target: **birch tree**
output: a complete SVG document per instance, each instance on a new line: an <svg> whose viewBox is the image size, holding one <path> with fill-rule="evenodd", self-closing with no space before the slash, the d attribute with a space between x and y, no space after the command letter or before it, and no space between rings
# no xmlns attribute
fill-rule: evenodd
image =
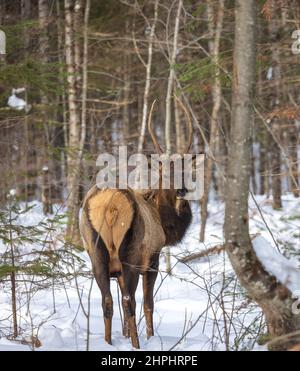
<svg viewBox="0 0 300 371"><path fill-rule="evenodd" d="M270 127L273 133L269 140L271 155L271 173L272 183L273 205L274 209L279 209L282 207L281 196L282 191L281 176L281 161L280 138L281 134L280 121L278 117L274 117L270 122ZM276 108L280 107L282 98L281 89L281 72L280 53L277 41L278 29L279 25L275 17L275 4L273 0L270 0L270 6L271 18L268 23L270 36L272 44L271 48L272 52L272 63L274 87L274 91L270 100L270 106L271 110L276 110Z"/></svg>
<svg viewBox="0 0 300 371"><path fill-rule="evenodd" d="M76 102L78 93L77 89L75 69L75 58L74 39L75 35L74 24L74 1L70 0L65 0L65 54L67 73L67 88L69 115L69 141L67 161L68 165L68 173L67 182L68 194L67 205L69 216L67 236L71 239L75 238L77 217L76 215L78 208L79 187L78 182L78 172L76 155L79 147L79 124L80 120L78 107Z"/></svg>
<svg viewBox="0 0 300 371"><path fill-rule="evenodd" d="M6 35L3 30L0 30L0 63L1 63L5 62L6 58ZM5 4L3 0L0 0L0 26L4 23L5 9Z"/></svg>
<svg viewBox="0 0 300 371"><path fill-rule="evenodd" d="M174 30L173 40L171 48L168 49L171 50L169 58L169 68L170 68L167 87L166 100L166 108L165 131L166 154L170 156L172 152L172 124L172 94L174 89L175 71L175 67L176 59L178 51L178 42L180 21L180 17L182 10L183 5L182 0L179 0L178 3L175 21ZM166 269L167 273L171 274L171 258L170 249L168 246L165 250L166 264ZM179 115L177 104L175 102L175 120L179 121L178 115ZM172 9L169 10L172 11Z"/></svg>
<svg viewBox="0 0 300 371"><path fill-rule="evenodd" d="M154 17L153 22L151 28L149 39L148 53L148 57L147 64L144 64L146 69L146 82L144 91L143 104L143 109L142 120L138 144L138 153L141 153L143 150L146 133L147 123L148 107L149 101L148 103L149 98L151 82L151 74L153 54L153 46L157 21L158 17L158 10L159 0L156 0L154 7Z"/></svg>
<svg viewBox="0 0 300 371"><path fill-rule="evenodd" d="M46 65L49 61L49 56L50 46L48 30L49 18L49 6L47 0L39 0L38 4L39 26L40 31L39 38L39 45L40 59L42 64ZM51 174L49 171L48 167L43 169L43 178L42 195L43 209L45 214L52 213L53 211L51 200ZM42 90L41 93L41 102L44 106L43 115L43 122L46 135L47 144L49 147L53 134L53 128L49 123L49 112L48 114L49 100L46 91ZM28 2L24 2L24 11L27 13L30 9ZM42 157L46 158L46 154ZM45 173L44 169L48 169ZM27 44L29 41L27 39Z"/></svg>
<svg viewBox="0 0 300 371"><path fill-rule="evenodd" d="M1 63L5 62L6 56L6 35L4 31L0 30L0 63Z"/></svg>
<svg viewBox="0 0 300 371"><path fill-rule="evenodd" d="M72 242L77 242L79 238L78 223L79 215L79 192L80 172L87 129L87 96L88 74L87 68L88 60L88 24L91 4L90 0L86 0L85 5L84 18L81 13L82 7L82 1L65 0L65 47L67 71L69 118L68 158L67 156L68 170L68 195L67 204L69 216L68 225L67 236ZM84 23L83 28L83 46L80 42L80 37L74 33L79 32L82 27L80 20ZM81 96L81 101L79 104L77 99Z"/></svg>
<svg viewBox="0 0 300 371"><path fill-rule="evenodd" d="M183 3L182 5L182 0L179 0L176 14L173 39L172 46L172 51L169 57L170 72L169 73L166 98L166 111L165 130L166 152L169 155L171 155L172 149L172 142L171 138L172 128L171 122L172 118L171 111L172 96L175 76L175 66L178 49L178 41L180 21L180 17L182 9Z"/></svg>

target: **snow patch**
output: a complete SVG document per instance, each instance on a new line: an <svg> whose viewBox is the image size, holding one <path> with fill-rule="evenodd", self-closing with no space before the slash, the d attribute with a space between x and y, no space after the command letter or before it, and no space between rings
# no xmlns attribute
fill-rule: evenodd
<svg viewBox="0 0 300 371"><path fill-rule="evenodd" d="M43 346L52 347L54 347L58 349L64 346L65 345L62 337L61 330L55 327L45 327L41 329L40 334L40 339L42 343Z"/></svg>
<svg viewBox="0 0 300 371"><path fill-rule="evenodd" d="M237 350L246 349L267 350L257 346L255 333L257 321L261 319L261 310L253 303L249 303L240 289L236 284L235 275L226 254L214 255L185 264L181 263L179 259L223 243L224 205L213 198L209 205L210 215L208 220L205 243L199 243L200 212L197 203L192 203L194 219L183 241L171 249L171 264L174 268L172 278L165 273L165 259L162 253L160 265L161 270L156 283L155 308L154 314L155 336L146 341L146 325L143 316L143 292L141 279L136 293L138 328L142 350L153 351L174 349L179 351L206 350L226 350L224 342L224 313L219 299L223 297L226 313L233 319L230 325L230 349ZM20 301L20 327L24 329L25 335L32 336L32 327L43 345L37 350L64 350L81 351L86 350L87 328L87 321L79 303L79 293L84 307L87 311L90 283L90 279L87 273L91 270L89 257L86 252L78 253L78 257L86 263L77 279L78 291L74 280L67 280L55 287L55 314L53 310L53 293L52 288L37 291L30 303L31 318L25 316L27 308ZM284 209L273 211L272 200L261 196L255 196L273 235L288 258L292 256L292 262L283 256L272 246L273 240L252 199L250 197L250 235L260 234L262 238L256 238L254 244L258 256L268 270L284 283L288 281L293 290L300 287L299 275L296 260L300 263L300 219L297 212L300 208L300 201L289 194L282 197ZM118 309L118 292L116 282L112 280L111 287L115 310L113 321L112 346L105 343L100 291L96 284L93 285L90 304L90 351L133 350L130 340L123 337L120 313ZM11 328L11 293L9 283L0 284L0 328ZM42 221L50 225L47 217L43 216L43 204L36 202L29 204L30 210L19 216L18 223L23 226L34 226ZM0 350L30 350L29 346L9 341L3 337L0 340ZM29 242L22 245L21 252L25 254L41 248L40 244L34 245ZM57 204L55 208L58 215L63 215L66 210ZM0 253L4 253L8 247L0 239ZM19 289L25 292L27 288L20 283ZM62 232L58 229L53 237ZM58 239L57 248L61 247L61 243Z"/></svg>
<svg viewBox="0 0 300 371"><path fill-rule="evenodd" d="M263 237L259 236L253 240L253 246L256 254L258 258L261 262L266 270L277 278L279 282L286 286L292 293L299 291L300 285L300 270L298 266L298 262L292 259L288 259L279 252Z"/></svg>
<svg viewBox="0 0 300 371"><path fill-rule="evenodd" d="M8 106L9 106L14 109L18 110L22 110L25 109L26 105L26 104L25 100L22 99L17 97L15 94L13 94L9 97L8 102Z"/></svg>
<svg viewBox="0 0 300 371"><path fill-rule="evenodd" d="M27 113L31 110L31 105L27 103L24 99L18 97L17 94L19 94L25 92L26 89L24 88L20 88L16 89L12 89L11 95L9 98L7 103L10 108L20 111L25 110L26 114Z"/></svg>

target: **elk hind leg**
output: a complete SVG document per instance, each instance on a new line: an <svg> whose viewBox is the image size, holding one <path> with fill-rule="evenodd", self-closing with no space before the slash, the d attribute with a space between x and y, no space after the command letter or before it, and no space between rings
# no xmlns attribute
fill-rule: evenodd
<svg viewBox="0 0 300 371"><path fill-rule="evenodd" d="M112 344L112 335L111 337L112 329L113 305L113 301L110 289L110 279L108 269L103 266L98 265L97 267L94 267L94 275L97 283L102 295L102 304L104 320L105 328L105 340L108 344Z"/></svg>
<svg viewBox="0 0 300 371"><path fill-rule="evenodd" d="M123 276L119 276L118 279L118 283L121 290L122 298L122 304L124 317L123 332L123 336L127 338L130 338L130 331L129 327L127 311L126 302L124 299L125 296L126 298L125 286Z"/></svg>
<svg viewBox="0 0 300 371"><path fill-rule="evenodd" d="M139 273L130 269L125 268L123 271L124 275L124 293L122 296L122 300L124 304L124 312L127 313L123 316L127 317L131 340L132 346L138 349L140 348L138 335L137 331L136 320L136 314L135 316L136 308L135 293L138 283L139 277Z"/></svg>
<svg viewBox="0 0 300 371"><path fill-rule="evenodd" d="M152 268L144 273L143 280L143 284L144 306L144 312L146 323L147 339L155 335L154 334L153 318L154 304L153 296L154 294L154 287L158 272L157 270L158 266L157 264L153 264Z"/></svg>
<svg viewBox="0 0 300 371"><path fill-rule="evenodd" d="M112 327L113 307L113 300L111 294L104 296L103 298L103 302L102 304L104 316L105 330L105 340L108 344L112 345Z"/></svg>

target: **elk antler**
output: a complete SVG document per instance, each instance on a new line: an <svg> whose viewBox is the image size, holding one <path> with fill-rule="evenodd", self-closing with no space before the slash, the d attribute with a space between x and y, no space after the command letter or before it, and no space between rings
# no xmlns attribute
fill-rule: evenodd
<svg viewBox="0 0 300 371"><path fill-rule="evenodd" d="M148 129L152 140L156 150L158 154L162 154L163 152L159 144L158 143L153 130L152 125L152 118L154 107L157 101L158 100L154 100L151 107L148 120Z"/></svg>
<svg viewBox="0 0 300 371"><path fill-rule="evenodd" d="M186 107L184 105L179 98L175 95L175 97L177 101L181 107L184 112L186 116L188 121L189 135L189 140L186 149L183 153L186 154L188 154L192 145L193 133L193 126L192 121Z"/></svg>

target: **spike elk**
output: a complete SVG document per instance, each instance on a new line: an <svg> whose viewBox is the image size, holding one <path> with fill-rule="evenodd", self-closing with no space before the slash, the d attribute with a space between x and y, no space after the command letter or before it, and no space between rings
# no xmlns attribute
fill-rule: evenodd
<svg viewBox="0 0 300 371"><path fill-rule="evenodd" d="M80 223L80 228L83 242L91 260L94 275L102 295L102 303L105 327L105 339L110 345L112 340L111 334L113 310L113 301L110 288L110 278L116 277L122 294L122 305L124 314L123 335L131 338L133 347L139 348L139 342L135 317L136 307L135 295L140 275L143 276L144 311L146 323L147 339L154 335L153 324L153 315L154 303L153 296L154 286L158 272L160 252L164 246L171 246L181 241L184 236L192 218L189 202L184 199L187 191L185 188L178 190L171 185L170 189L164 189L160 186L155 190L144 192L131 190L105 189L92 188L85 197ZM152 127L152 115L155 101L149 114L148 127L153 143L159 155L163 153L155 137ZM181 104L188 118L189 128L189 142L185 153L188 153L192 142L192 124L185 107Z"/></svg>

